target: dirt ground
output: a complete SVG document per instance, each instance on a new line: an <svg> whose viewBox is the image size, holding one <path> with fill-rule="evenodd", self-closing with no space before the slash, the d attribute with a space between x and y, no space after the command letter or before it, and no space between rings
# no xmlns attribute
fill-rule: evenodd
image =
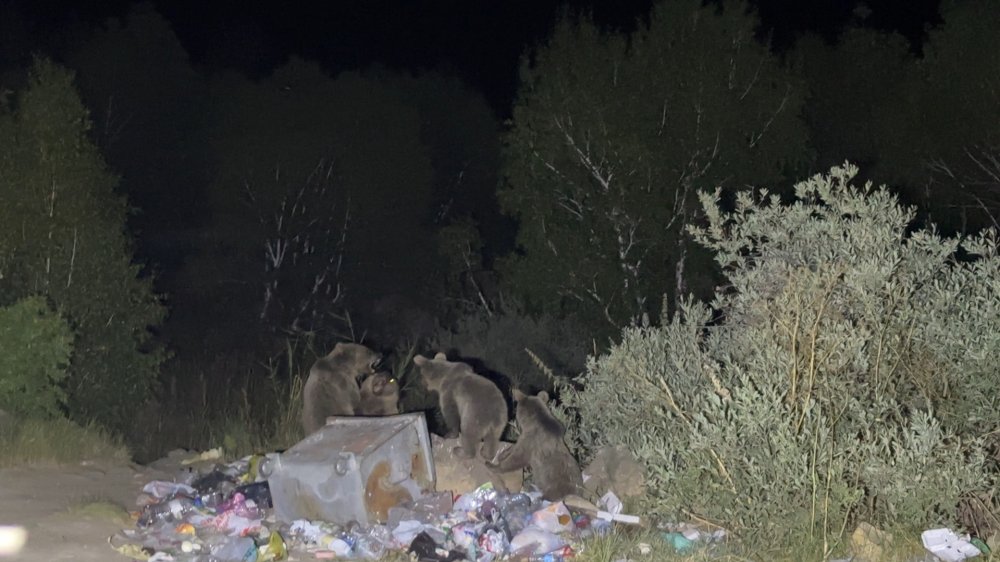
<svg viewBox="0 0 1000 562"><path fill-rule="evenodd" d="M0 524L24 525L28 531L27 545L21 554L7 560L38 562L61 561L107 561L130 560L114 551L107 541L109 537L124 528L133 527L126 510L135 510L135 500L146 482L165 476L155 470L135 465L102 466L98 463L74 466L48 467L22 467L0 470Z"/></svg>

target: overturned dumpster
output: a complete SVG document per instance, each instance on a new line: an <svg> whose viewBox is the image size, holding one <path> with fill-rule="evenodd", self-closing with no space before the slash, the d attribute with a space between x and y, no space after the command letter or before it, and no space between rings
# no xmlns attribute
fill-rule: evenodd
<svg viewBox="0 0 1000 562"><path fill-rule="evenodd" d="M354 521L363 526L387 522L389 509L401 503L412 501L435 488L435 471L428 430L422 413L373 418L349 417L330 417L327 424L285 452L269 454L260 467L261 475L267 478L276 518L287 523L300 519L321 520L343 525Z"/></svg>

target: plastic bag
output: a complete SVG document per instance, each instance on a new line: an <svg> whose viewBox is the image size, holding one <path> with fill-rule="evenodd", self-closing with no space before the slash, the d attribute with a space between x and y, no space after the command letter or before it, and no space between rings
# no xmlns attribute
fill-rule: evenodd
<svg viewBox="0 0 1000 562"><path fill-rule="evenodd" d="M556 534L539 528L534 526L529 526L516 535L511 541L509 546L511 554L517 556L525 556L540 555L554 551L566 545L566 541Z"/></svg>
<svg viewBox="0 0 1000 562"><path fill-rule="evenodd" d="M558 533L571 531L574 527L573 520L567 507L561 502L555 502L542 509L534 512L531 517L531 524L540 529L553 533Z"/></svg>

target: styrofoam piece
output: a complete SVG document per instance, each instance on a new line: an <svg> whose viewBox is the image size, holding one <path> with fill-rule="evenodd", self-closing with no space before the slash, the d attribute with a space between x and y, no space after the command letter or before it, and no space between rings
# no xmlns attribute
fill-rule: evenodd
<svg viewBox="0 0 1000 562"><path fill-rule="evenodd" d="M949 529L945 528L925 530L921 535L922 543L927 550L945 562L959 562L979 555L980 551L969 541L969 535L960 537Z"/></svg>

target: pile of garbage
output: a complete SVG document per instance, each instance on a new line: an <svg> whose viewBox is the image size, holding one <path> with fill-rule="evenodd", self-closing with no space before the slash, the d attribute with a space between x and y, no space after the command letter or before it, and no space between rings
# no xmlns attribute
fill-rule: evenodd
<svg viewBox="0 0 1000 562"><path fill-rule="evenodd" d="M301 559L379 559L391 551L411 552L418 561L468 560L478 562L501 560L557 562L581 552L584 538L609 532L614 521L637 523L640 519L621 513L621 503L611 491L595 505L573 495L560 502L547 502L536 492L503 493L488 483L454 498L450 492L428 492L411 501L405 501L388 509L388 521L363 526L353 522L346 525L303 519L282 522L275 517L269 485L259 469L264 457L252 456L227 464L216 464L202 471L185 469L172 481L149 481L138 501L137 526L112 536L111 545L121 553L136 559L155 561L214 562L263 562L287 559L291 552Z"/></svg>

